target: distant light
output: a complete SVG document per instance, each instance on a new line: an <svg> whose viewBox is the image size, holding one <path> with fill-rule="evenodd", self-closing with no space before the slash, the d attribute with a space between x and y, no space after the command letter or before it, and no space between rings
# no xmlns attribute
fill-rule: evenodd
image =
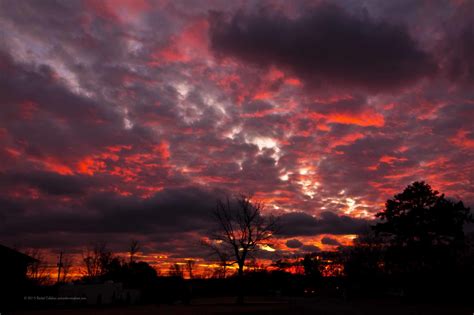
<svg viewBox="0 0 474 315"><path fill-rule="evenodd" d="M307 168L303 168L299 169L299 174L302 175L307 175L309 171L309 169Z"/></svg>
<svg viewBox="0 0 474 315"><path fill-rule="evenodd" d="M265 251L271 252L275 252L276 250L270 246L266 244L262 245L260 245L260 249L264 250Z"/></svg>

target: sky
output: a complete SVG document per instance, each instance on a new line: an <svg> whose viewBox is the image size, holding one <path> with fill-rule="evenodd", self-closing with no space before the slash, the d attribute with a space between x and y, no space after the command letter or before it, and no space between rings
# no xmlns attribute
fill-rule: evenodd
<svg viewBox="0 0 474 315"><path fill-rule="evenodd" d="M75 252L93 242L106 241L113 250L125 250L131 238L139 240L145 253L167 258L206 257L198 241L211 228L210 213L219 198L238 193L250 194L266 204L265 212L278 215L284 228L273 246L279 254L331 249L350 242L384 208L384 202L413 181L423 180L450 197L463 200L468 207L474 205L474 1L442 1L176 1L154 0L16 1L0 0L0 238L5 245Z"/></svg>

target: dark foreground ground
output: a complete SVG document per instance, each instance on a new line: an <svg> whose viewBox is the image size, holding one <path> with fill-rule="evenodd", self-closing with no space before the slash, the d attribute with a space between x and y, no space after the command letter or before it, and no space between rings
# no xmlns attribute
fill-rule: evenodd
<svg viewBox="0 0 474 315"><path fill-rule="evenodd" d="M102 308L63 309L31 310L18 311L10 314L21 315L66 315L85 314L114 315L183 315L194 314L201 315L254 314L262 315L273 314L277 315L296 314L315 314L319 315L330 314L358 315L367 314L401 315L406 314L420 315L429 314L448 314L453 315L462 314L469 315L474 314L474 307L451 304L439 304L435 305L410 303L402 303L397 299L375 300L363 299L346 302L339 299L317 298L248 298L243 306L234 304L234 298L217 298L215 299L205 299L193 300L192 305L148 305Z"/></svg>

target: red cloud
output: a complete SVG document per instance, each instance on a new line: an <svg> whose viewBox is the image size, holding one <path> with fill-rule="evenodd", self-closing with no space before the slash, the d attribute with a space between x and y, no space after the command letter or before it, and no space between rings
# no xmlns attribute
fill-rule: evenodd
<svg viewBox="0 0 474 315"><path fill-rule="evenodd" d="M152 66L161 66L167 64L180 62L185 63L197 58L204 58L208 55L207 42L208 41L207 34L207 30L209 26L207 19L202 19L195 21L185 27L183 31L177 35L172 36L169 40L169 43L163 48L156 49L151 55L149 65Z"/></svg>
<svg viewBox="0 0 474 315"><path fill-rule="evenodd" d="M109 20L119 23L124 23L132 21L140 17L144 13L150 10L151 7L147 0L86 0L85 3L86 9L87 9L93 12L102 19Z"/></svg>
<svg viewBox="0 0 474 315"><path fill-rule="evenodd" d="M450 139L452 143L456 145L457 146L467 149L474 149L474 139L468 137L472 134L472 133L467 130L461 129L459 129L455 136Z"/></svg>
<svg viewBox="0 0 474 315"><path fill-rule="evenodd" d="M350 125L355 125L363 127L367 127L371 126L376 127L383 127L385 123L384 116L380 114L373 111L368 110L360 113L348 113L344 112L336 113L338 112L325 114L321 113L310 113L309 116L314 119L319 120L321 119L326 121L328 123L336 123Z"/></svg>

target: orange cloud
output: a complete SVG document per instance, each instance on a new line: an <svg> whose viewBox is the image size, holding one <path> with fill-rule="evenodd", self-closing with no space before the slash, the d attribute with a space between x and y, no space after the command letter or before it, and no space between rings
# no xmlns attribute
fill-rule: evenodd
<svg viewBox="0 0 474 315"><path fill-rule="evenodd" d="M350 133L352 134L343 135L345 136L339 138L333 139L330 143L330 148L335 148L333 147L348 145L360 139L364 138L364 135L361 133Z"/></svg>
<svg viewBox="0 0 474 315"><path fill-rule="evenodd" d="M326 114L320 113L312 113L308 114L311 118L319 120L326 120L327 123L335 123L351 125L355 125L365 127L373 126L376 127L383 127L385 123L384 116L380 114L373 111L368 111L360 113L348 113L344 112L338 113L330 113Z"/></svg>
<svg viewBox="0 0 474 315"><path fill-rule="evenodd" d="M54 158L55 157L48 157L39 161L49 170L57 173L63 175L72 175L73 171L70 167Z"/></svg>
<svg viewBox="0 0 474 315"><path fill-rule="evenodd" d="M130 150L132 146L110 146L106 147L107 151L102 153L86 157L81 160L77 163L77 172L88 175L93 175L96 173L105 172L106 168L107 168L107 164L105 160L117 161L120 159L119 152L123 150Z"/></svg>
<svg viewBox="0 0 474 315"><path fill-rule="evenodd" d="M254 95L253 99L256 100L266 100L271 99L273 95L272 94L270 91L265 91L265 90L263 91L259 91Z"/></svg>
<svg viewBox="0 0 474 315"><path fill-rule="evenodd" d="M288 77L290 78L286 78L285 81L286 84L294 86L300 86L302 83L301 82L298 78L292 77Z"/></svg>
<svg viewBox="0 0 474 315"><path fill-rule="evenodd" d="M385 123L383 115L377 113L367 112L368 113L356 114L350 114L340 113L330 114L326 117L329 123L334 123L356 125L364 127L373 126L378 127L382 127Z"/></svg>
<svg viewBox="0 0 474 315"><path fill-rule="evenodd" d="M89 175L93 175L98 172L102 172L106 167L106 163L97 159L93 157L87 157L79 162L77 167L77 171L80 173Z"/></svg>
<svg viewBox="0 0 474 315"><path fill-rule="evenodd" d="M379 162L384 163L391 165L392 165L396 162L400 162L407 161L407 159L405 158L400 158L392 156L387 155L383 155L379 160Z"/></svg>

